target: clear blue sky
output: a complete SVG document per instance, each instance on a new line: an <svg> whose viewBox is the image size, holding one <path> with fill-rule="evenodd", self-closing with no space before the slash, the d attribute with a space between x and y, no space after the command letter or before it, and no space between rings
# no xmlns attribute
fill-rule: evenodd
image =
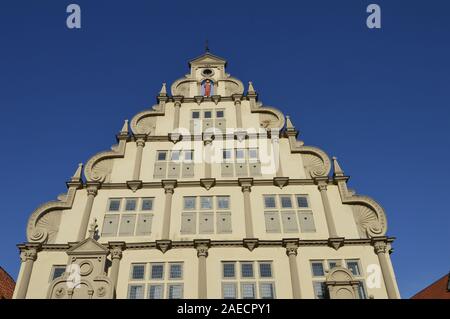
<svg viewBox="0 0 450 319"><path fill-rule="evenodd" d="M203 52L205 38L209 39L212 53L229 59L228 71L245 82L252 80L264 103L278 107L291 116L306 144L319 146L329 154L338 156L345 171L351 178L349 186L378 200L386 210L389 224L388 234L397 237L392 257L402 296L407 298L450 270L449 230L450 226L449 196L450 116L450 2L445 0L419 1L342 0L280 1L164 1L49 0L45 1L2 0L0 6L0 102L2 134L1 181L0 264L14 277L18 276L19 260L16 244L24 241L27 218L37 206L65 192L65 184L79 162L85 162L98 151L109 149L124 120L152 105L163 81L170 83L187 72L187 61ZM68 30L65 26L66 6L74 1L82 7L82 30ZM377 2L382 7L382 30L369 30L365 25L366 5Z"/></svg>

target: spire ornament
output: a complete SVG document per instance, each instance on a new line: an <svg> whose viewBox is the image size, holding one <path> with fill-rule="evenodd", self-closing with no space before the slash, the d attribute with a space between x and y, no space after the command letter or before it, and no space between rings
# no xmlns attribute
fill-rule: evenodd
<svg viewBox="0 0 450 319"><path fill-rule="evenodd" d="M333 176L337 176L340 177L344 176L344 172L340 166L337 160L337 157L333 156L332 158L333 162L333 172L334 170Z"/></svg>

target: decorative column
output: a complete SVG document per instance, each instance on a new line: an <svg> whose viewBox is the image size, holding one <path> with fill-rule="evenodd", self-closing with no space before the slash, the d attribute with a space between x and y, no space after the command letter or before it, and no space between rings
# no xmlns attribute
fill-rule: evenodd
<svg viewBox="0 0 450 319"><path fill-rule="evenodd" d="M206 259L208 256L208 250L210 246L210 240L194 240L194 246L197 250L198 264L198 299L207 299L207 274Z"/></svg>
<svg viewBox="0 0 450 319"><path fill-rule="evenodd" d="M331 238L338 238L337 233L335 225L334 219L331 212L331 208L328 197L327 192L327 178L323 178L323 179L316 178L315 181L317 183L321 196L325 214L328 230L330 239Z"/></svg>
<svg viewBox="0 0 450 319"><path fill-rule="evenodd" d="M78 235L78 241L82 241L86 238L86 234L90 218L92 208L95 196L97 195L100 184L95 182L88 182L87 185L87 195L88 195L84 211L82 217L81 223Z"/></svg>
<svg viewBox="0 0 450 319"><path fill-rule="evenodd" d="M205 155L205 169L204 174L205 178L211 178L212 172L211 164L212 150L213 135L209 135L204 137Z"/></svg>
<svg viewBox="0 0 450 319"><path fill-rule="evenodd" d="M136 135L136 147L137 145L136 153L134 169L133 174L133 181L137 181L140 180L140 174L142 159L143 149L145 145L146 136L144 135Z"/></svg>
<svg viewBox="0 0 450 319"><path fill-rule="evenodd" d="M183 97L184 96L173 96L174 104L174 120L173 129L175 130L179 128L180 124L179 125L180 119L180 112L181 104Z"/></svg>
<svg viewBox="0 0 450 319"><path fill-rule="evenodd" d="M245 222L246 238L252 238L254 237L253 228L252 216L251 207L251 201L250 197L251 187L253 183L253 178L239 178L238 181L240 186L243 193L244 201L244 212Z"/></svg>
<svg viewBox="0 0 450 319"><path fill-rule="evenodd" d="M290 273L291 277L291 281L293 296L294 299L301 299L300 282L297 262L298 248L299 242L298 244L298 239L283 239L283 244L286 249L286 253L289 259Z"/></svg>
<svg viewBox="0 0 450 319"><path fill-rule="evenodd" d="M386 241L387 238L383 236L384 237L376 237L372 238L372 244L374 248L374 252L377 254L383 277L387 292L388 298L391 299L399 299L397 292L394 278L393 278L390 266L388 253L388 245Z"/></svg>
<svg viewBox="0 0 450 319"><path fill-rule="evenodd" d="M25 299L27 293L32 272L33 268L34 262L37 258L37 254L40 244L27 244L21 247L20 246L21 252L21 260L23 268L19 284L18 282L19 287L15 298L18 299Z"/></svg>
<svg viewBox="0 0 450 319"><path fill-rule="evenodd" d="M277 130L273 130L271 131L272 151L272 155L273 153L272 159L274 164L274 168L276 171L276 177L281 177L283 176L280 158L279 137L279 131Z"/></svg>
<svg viewBox="0 0 450 319"><path fill-rule="evenodd" d="M125 248L125 242L109 242L112 263L111 267L110 276L112 283L113 289L113 293L114 299L116 296L116 291L118 278L120 263L121 258L122 260L122 253Z"/></svg>
<svg viewBox="0 0 450 319"><path fill-rule="evenodd" d="M169 239L170 233L171 211L173 193L176 186L177 182L176 180L162 180L162 185L164 189L165 193L165 207L164 211L163 222L162 239Z"/></svg>
<svg viewBox="0 0 450 319"><path fill-rule="evenodd" d="M233 94L232 97L233 98L236 110L236 123L237 128L242 128L242 118L241 101L242 95L240 94Z"/></svg>

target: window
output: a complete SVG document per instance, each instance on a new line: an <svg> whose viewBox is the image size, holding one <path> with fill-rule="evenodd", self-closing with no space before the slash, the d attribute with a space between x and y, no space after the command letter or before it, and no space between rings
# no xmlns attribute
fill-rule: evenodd
<svg viewBox="0 0 450 319"><path fill-rule="evenodd" d="M164 277L164 264L151 264L151 279L163 279Z"/></svg>
<svg viewBox="0 0 450 319"><path fill-rule="evenodd" d="M217 199L217 203L218 209L229 209L229 196L218 196Z"/></svg>
<svg viewBox="0 0 450 319"><path fill-rule="evenodd" d="M144 295L144 286L142 285L130 285L129 288L128 295L128 299L143 299Z"/></svg>
<svg viewBox="0 0 450 319"><path fill-rule="evenodd" d="M260 277L265 278L271 278L272 276L272 267L271 263L265 262L261 262L259 263Z"/></svg>
<svg viewBox="0 0 450 319"><path fill-rule="evenodd" d="M237 149L235 150L236 154L236 160L244 160L245 158L245 150L243 149Z"/></svg>
<svg viewBox="0 0 450 319"><path fill-rule="evenodd" d="M258 149L249 149L249 159L252 160L257 160L258 158Z"/></svg>
<svg viewBox="0 0 450 319"><path fill-rule="evenodd" d="M109 206L109 211L118 211L120 210L120 206L121 200L119 199L110 199Z"/></svg>
<svg viewBox="0 0 450 319"><path fill-rule="evenodd" d="M205 111L204 114L204 118L208 119L212 118L212 112L210 111Z"/></svg>
<svg viewBox="0 0 450 319"><path fill-rule="evenodd" d="M325 282L321 282L317 281L315 282L313 282L314 294L316 299L328 299L328 290L326 286Z"/></svg>
<svg viewBox="0 0 450 319"><path fill-rule="evenodd" d="M331 270L336 267L339 267L340 265L340 261L338 260L329 260L328 263L329 266L329 270Z"/></svg>
<svg viewBox="0 0 450 319"><path fill-rule="evenodd" d="M192 114L192 118L195 119L199 119L200 117L200 112L198 111L193 111Z"/></svg>
<svg viewBox="0 0 450 319"><path fill-rule="evenodd" d="M224 112L223 110L220 110L216 111L216 118L224 118Z"/></svg>
<svg viewBox="0 0 450 319"><path fill-rule="evenodd" d="M222 290L223 288L223 298L226 299L235 299L237 298L236 285L235 283L223 283Z"/></svg>
<svg viewBox="0 0 450 319"><path fill-rule="evenodd" d="M229 160L230 158L231 160L231 150L227 149L224 149L223 152L223 159Z"/></svg>
<svg viewBox="0 0 450 319"><path fill-rule="evenodd" d="M275 196L265 196L264 198L265 208L276 208L276 203Z"/></svg>
<svg viewBox="0 0 450 319"><path fill-rule="evenodd" d="M143 264L134 264L136 265L132 265L132 270L131 279L135 280L139 280L144 279L145 275L145 265Z"/></svg>
<svg viewBox="0 0 450 319"><path fill-rule="evenodd" d="M186 210L190 210L195 209L196 205L196 197L184 197L184 209Z"/></svg>
<svg viewBox="0 0 450 319"><path fill-rule="evenodd" d="M180 159L180 151L171 151L171 161L179 161Z"/></svg>
<svg viewBox="0 0 450 319"><path fill-rule="evenodd" d="M52 267L51 276L50 281L52 281L62 276L66 270L66 266L64 265L56 265Z"/></svg>
<svg viewBox="0 0 450 319"><path fill-rule="evenodd" d="M244 278L252 278L254 277L253 272L253 263L242 263L241 266L241 276Z"/></svg>
<svg viewBox="0 0 450 319"><path fill-rule="evenodd" d="M193 150L185 150L184 153L184 161L192 161L193 159Z"/></svg>
<svg viewBox="0 0 450 319"><path fill-rule="evenodd" d="M163 299L164 295L164 285L162 284L150 284L149 287L149 294L148 298L151 299Z"/></svg>
<svg viewBox="0 0 450 319"><path fill-rule="evenodd" d="M137 200L135 199L126 199L126 203L125 210L128 211L134 211L136 210L136 206Z"/></svg>
<svg viewBox="0 0 450 319"><path fill-rule="evenodd" d="M261 283L260 286L260 293L261 299L274 299L274 284L272 283Z"/></svg>
<svg viewBox="0 0 450 319"><path fill-rule="evenodd" d="M153 210L153 198L144 198L142 201L142 206L141 210L144 211L149 211Z"/></svg>
<svg viewBox="0 0 450 319"><path fill-rule="evenodd" d="M323 276L325 275L324 271L323 262L321 261L313 261L315 262L311 262L311 264L313 276Z"/></svg>
<svg viewBox="0 0 450 319"><path fill-rule="evenodd" d="M183 285L177 284L169 284L168 287L169 293L168 298L171 299L179 299L183 298Z"/></svg>
<svg viewBox="0 0 450 319"><path fill-rule="evenodd" d="M157 154L157 160L160 161L165 161L167 156L167 151L158 151Z"/></svg>
<svg viewBox="0 0 450 319"><path fill-rule="evenodd" d="M212 197L207 196L209 197L202 196L200 199L201 199L201 209L212 209Z"/></svg>
<svg viewBox="0 0 450 319"><path fill-rule="evenodd" d="M281 204L282 208L292 208L292 204L291 197L289 196L281 196Z"/></svg>
<svg viewBox="0 0 450 319"><path fill-rule="evenodd" d="M223 263L223 277L226 278L235 278L235 263Z"/></svg>
<svg viewBox="0 0 450 319"><path fill-rule="evenodd" d="M297 198L297 202L298 208L307 208L309 207L308 200L307 196L303 195L297 195L296 198Z"/></svg>
<svg viewBox="0 0 450 319"><path fill-rule="evenodd" d="M358 295L359 299L367 299L366 291L365 290L364 283L363 281L359 281L358 286Z"/></svg>
<svg viewBox="0 0 450 319"><path fill-rule="evenodd" d="M361 275L360 271L359 264L358 260L346 260L346 263L347 267L351 272L354 276L359 276Z"/></svg>
<svg viewBox="0 0 450 319"><path fill-rule="evenodd" d="M182 277L182 265L177 263L178 264L170 264L170 275L169 279L181 279Z"/></svg>
<svg viewBox="0 0 450 319"><path fill-rule="evenodd" d="M253 283L242 283L242 298L245 299L254 299L256 298L255 291L255 284Z"/></svg>

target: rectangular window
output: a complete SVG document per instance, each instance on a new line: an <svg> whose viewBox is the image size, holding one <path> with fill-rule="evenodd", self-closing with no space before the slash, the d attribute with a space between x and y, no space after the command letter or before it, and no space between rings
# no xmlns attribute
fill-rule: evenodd
<svg viewBox="0 0 450 319"><path fill-rule="evenodd" d="M144 295L144 286L142 285L130 285L129 288L128 295L128 299L143 299Z"/></svg>
<svg viewBox="0 0 450 319"><path fill-rule="evenodd" d="M149 211L153 210L153 198L144 198L143 200L142 198L142 203L141 210L144 211Z"/></svg>
<svg viewBox="0 0 450 319"><path fill-rule="evenodd" d="M254 276L253 267L253 263L241 263L241 277L244 278L253 278Z"/></svg>
<svg viewBox="0 0 450 319"><path fill-rule="evenodd" d="M168 298L171 299L182 299L183 297L183 285L181 284L169 284L168 287Z"/></svg>
<svg viewBox="0 0 450 319"><path fill-rule="evenodd" d="M260 277L263 278L271 278L272 276L272 267L271 263L265 262L261 262L259 263Z"/></svg>
<svg viewBox="0 0 450 319"><path fill-rule="evenodd" d="M196 208L196 197L184 197L184 209L187 210L192 210Z"/></svg>
<svg viewBox="0 0 450 319"><path fill-rule="evenodd" d="M120 211L120 209L121 199L110 199L109 206L108 210L111 211Z"/></svg>
<svg viewBox="0 0 450 319"><path fill-rule="evenodd" d="M358 286L358 295L359 299L367 299L367 297L363 281L359 281Z"/></svg>
<svg viewBox="0 0 450 319"><path fill-rule="evenodd" d="M235 278L235 263L223 263L223 277L226 278Z"/></svg>
<svg viewBox="0 0 450 319"><path fill-rule="evenodd" d="M236 285L235 283L223 283L223 298L226 299L235 299L237 298Z"/></svg>
<svg viewBox="0 0 450 319"><path fill-rule="evenodd" d="M212 118L212 112L210 111L204 111L204 118L208 119Z"/></svg>
<svg viewBox="0 0 450 319"><path fill-rule="evenodd" d="M339 267L340 265L340 261L338 260L329 260L328 263L329 266L329 270L331 270L336 267Z"/></svg>
<svg viewBox="0 0 450 319"><path fill-rule="evenodd" d="M160 284L151 284L150 286L149 284L148 297L150 299L163 299L164 295L164 285Z"/></svg>
<svg viewBox="0 0 450 319"><path fill-rule="evenodd" d="M314 294L316 299L328 299L327 288L325 282L313 282Z"/></svg>
<svg viewBox="0 0 450 319"><path fill-rule="evenodd" d="M185 150L184 153L184 160L187 161L192 161L193 159L193 150Z"/></svg>
<svg viewBox="0 0 450 319"><path fill-rule="evenodd" d="M255 288L255 284L253 283L243 283L241 284L242 294L242 298L245 299L255 299L256 297Z"/></svg>
<svg viewBox="0 0 450 319"><path fill-rule="evenodd" d="M224 159L228 160L232 158L231 154L231 150L227 149L224 149L223 152L223 159Z"/></svg>
<svg viewBox="0 0 450 319"><path fill-rule="evenodd" d="M321 261L313 261L315 262L311 262L311 264L313 276L324 276L325 273L324 272L323 262Z"/></svg>
<svg viewBox="0 0 450 319"><path fill-rule="evenodd" d="M224 118L224 112L223 110L220 110L216 111L216 118Z"/></svg>
<svg viewBox="0 0 450 319"><path fill-rule="evenodd" d="M281 204L282 208L292 208L292 204L291 197L289 196L281 196Z"/></svg>
<svg viewBox="0 0 450 319"><path fill-rule="evenodd" d="M182 279L182 264L170 264L170 274L169 279Z"/></svg>
<svg viewBox="0 0 450 319"><path fill-rule="evenodd" d="M165 161L167 157L167 151L158 151L157 154L157 161Z"/></svg>
<svg viewBox="0 0 450 319"><path fill-rule="evenodd" d="M218 196L217 199L217 208L220 209L229 209L229 196Z"/></svg>
<svg viewBox="0 0 450 319"><path fill-rule="evenodd" d="M263 299L274 299L274 284L272 283L267 283L263 282L265 283L260 283L260 298Z"/></svg>
<svg viewBox="0 0 450 319"><path fill-rule="evenodd" d="M171 161L179 161L180 159L180 151L172 151L171 154Z"/></svg>
<svg viewBox="0 0 450 319"><path fill-rule="evenodd" d="M134 280L140 280L144 279L145 275L145 265L143 264L134 264L136 265L132 265L132 270L131 279Z"/></svg>
<svg viewBox="0 0 450 319"><path fill-rule="evenodd" d="M125 208L126 211L134 211L136 210L136 206L137 200L135 199L126 199L126 203Z"/></svg>
<svg viewBox="0 0 450 319"><path fill-rule="evenodd" d="M195 119L199 119L200 117L200 112L198 111L193 111L192 114L192 118Z"/></svg>
<svg viewBox="0 0 450 319"><path fill-rule="evenodd" d="M271 196L264 196L264 202L265 208L276 208L276 203L275 196L269 195Z"/></svg>
<svg viewBox="0 0 450 319"><path fill-rule="evenodd" d="M298 195L297 197L296 195L298 208L307 208L309 207L308 200L307 196L303 195Z"/></svg>
<svg viewBox="0 0 450 319"><path fill-rule="evenodd" d="M257 160L258 158L258 149L249 149L249 159L252 160Z"/></svg>
<svg viewBox="0 0 450 319"><path fill-rule="evenodd" d="M237 149L235 150L236 152L236 160L244 160L245 158L245 150L243 149Z"/></svg>
<svg viewBox="0 0 450 319"><path fill-rule="evenodd" d="M164 279L164 264L151 264L151 278L149 279L156 280L160 280Z"/></svg>
<svg viewBox="0 0 450 319"><path fill-rule="evenodd" d="M66 266L64 265L59 266L59 265L57 266L53 266L52 270L51 275L50 281L52 281L62 276L66 270Z"/></svg>
<svg viewBox="0 0 450 319"><path fill-rule="evenodd" d="M351 271L354 276L359 276L361 275L360 271L359 264L358 260L346 260L347 268Z"/></svg>
<svg viewBox="0 0 450 319"><path fill-rule="evenodd" d="M212 209L212 197L208 196L202 196L200 199L201 205L201 209Z"/></svg>

